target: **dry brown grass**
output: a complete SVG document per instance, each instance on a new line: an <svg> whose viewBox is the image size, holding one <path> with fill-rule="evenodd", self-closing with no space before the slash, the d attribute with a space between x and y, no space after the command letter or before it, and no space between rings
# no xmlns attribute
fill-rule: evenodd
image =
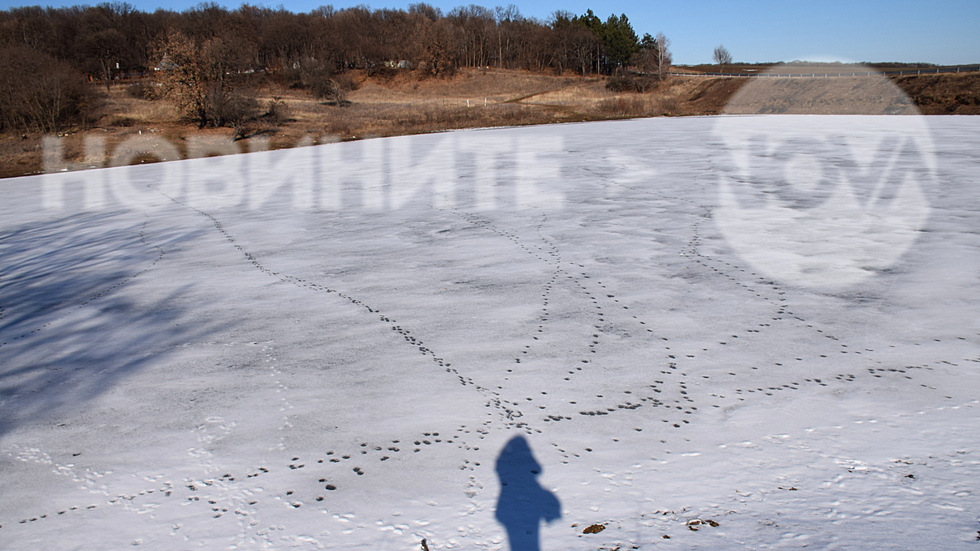
<svg viewBox="0 0 980 551"><path fill-rule="evenodd" d="M172 104L162 101L154 101L130 97L123 89L117 87L112 93L110 102L112 114L117 114L134 119L142 123L167 122L176 122L177 114Z"/></svg>
<svg viewBox="0 0 980 551"><path fill-rule="evenodd" d="M259 120L250 126L248 136L269 139L272 148L292 147L305 138L312 138L318 142L413 134L477 127L510 126L652 115L660 113L651 100L607 91L603 79L545 75L521 71L468 70L448 79L419 79L413 72L401 72L382 78L369 78L363 73L352 74L360 86L348 96L349 103L343 106L312 98L306 91L271 87L259 91L258 99L263 108L275 99L285 104L291 119L281 125ZM94 128L75 130L64 142L65 160L97 167L109 159L84 159L83 136L97 134L106 138L107 152L111 153L118 143L134 135L159 135L171 142L186 156L186 138L201 135L232 138L233 129L201 129L180 121L174 107L166 101L131 97L125 84L113 88L107 100L105 114ZM0 140L0 155L4 160L0 173L4 177L41 172L41 136L3 136ZM248 150L247 139L239 149Z"/></svg>
<svg viewBox="0 0 980 551"><path fill-rule="evenodd" d="M349 105L339 106L312 98L306 91L270 87L259 91L258 98L263 109L275 98L284 103L290 119L282 124L263 118L249 127L249 137L268 139L272 148L293 147L305 138L320 142L423 133L475 127L509 126L616 118L719 113L749 79L688 77L675 77L642 94L609 92L605 78L543 75L520 71L492 70L466 70L449 79L420 79L408 71L371 78L361 72L352 75L361 85L348 95ZM146 134L162 136L186 155L186 138L203 135L231 140L234 132L232 128L204 129L179 121L173 106L164 101L153 101L131 97L125 85L114 86L106 104L106 112L95 128L79 129L64 141L67 160L97 166L106 159L83 159L83 136L96 134L105 137L109 153L119 143L133 135ZM980 100L976 85L978 76L907 77L896 82L914 96L929 100L931 112L949 112L950 101L965 108L955 112L975 112ZM0 135L0 178L35 173L42 171L41 135ZM248 138L238 145L243 152L249 149ZM956 93L939 94L938 89L954 88ZM779 86L790 87L799 85L788 82Z"/></svg>

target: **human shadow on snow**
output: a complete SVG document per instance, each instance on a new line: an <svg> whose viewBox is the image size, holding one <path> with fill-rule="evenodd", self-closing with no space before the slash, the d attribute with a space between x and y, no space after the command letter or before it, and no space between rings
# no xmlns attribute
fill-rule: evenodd
<svg viewBox="0 0 980 551"><path fill-rule="evenodd" d="M497 459L496 468L500 483L501 489L496 509L496 518L506 529L511 551L540 551L540 524L542 520L549 523L562 517L560 502L554 494L540 485L537 478L542 473L542 467L536 460L529 445L523 436L514 436L505 446Z"/></svg>

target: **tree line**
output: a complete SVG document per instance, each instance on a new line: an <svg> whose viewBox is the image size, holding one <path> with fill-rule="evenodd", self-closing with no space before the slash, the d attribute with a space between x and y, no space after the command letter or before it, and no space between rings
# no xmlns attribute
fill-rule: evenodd
<svg viewBox="0 0 980 551"><path fill-rule="evenodd" d="M142 12L125 3L107 3L61 8L21 7L0 12L0 126L50 132L60 126L52 120L77 120L83 105L67 108L61 98L79 94L67 81L79 74L108 88L115 79L185 69L193 62L202 72L194 77L218 84L222 95L236 86L226 75L273 74L324 95L342 93L342 80L336 76L352 70L378 71L408 67L423 76L447 76L467 66L610 75L632 65L661 75L670 62L667 38L662 35L638 37L625 13L602 20L590 10L581 15L559 10L547 21L523 16L515 6L487 8L471 4L446 12L425 3L413 4L407 10L321 7L306 14L248 5L232 10L208 2L182 12L163 10ZM65 91L57 99L33 97L13 81L32 74L17 72L31 67L63 75ZM60 115L37 118L17 107L17 102L49 103L48 111L59 110ZM210 124L200 108L201 123Z"/></svg>

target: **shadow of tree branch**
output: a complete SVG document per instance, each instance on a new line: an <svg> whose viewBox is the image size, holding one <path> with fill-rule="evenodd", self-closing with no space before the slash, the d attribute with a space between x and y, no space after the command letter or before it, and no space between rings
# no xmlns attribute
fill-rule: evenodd
<svg viewBox="0 0 980 551"><path fill-rule="evenodd" d="M39 222L0 231L0 377L0 437L29 421L70 411L106 392L125 378L158 361L170 348L220 330L219 323L177 324L186 312L178 298L189 291L190 285L181 286L151 301L128 290L136 279L150 271L164 258L167 244L192 238L193 233L172 234L161 244L152 243L146 233L146 223L124 218L124 214L99 212L75 215L54 221Z"/></svg>

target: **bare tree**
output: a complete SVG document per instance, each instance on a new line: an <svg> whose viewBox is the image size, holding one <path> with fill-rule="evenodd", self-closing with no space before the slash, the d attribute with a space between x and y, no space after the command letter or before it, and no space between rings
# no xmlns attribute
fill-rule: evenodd
<svg viewBox="0 0 980 551"><path fill-rule="evenodd" d="M112 72L114 68L118 67L125 48L126 38L120 31L111 28L99 31L86 37L82 43L85 54L91 59L96 60L107 91L109 91L112 80Z"/></svg>
<svg viewBox="0 0 980 551"><path fill-rule="evenodd" d="M655 38L655 52L657 63L658 76L660 80L664 80L672 62L672 57L669 48L670 41L662 32L658 32Z"/></svg>
<svg viewBox="0 0 980 551"><path fill-rule="evenodd" d="M171 100L186 117L196 122L200 127L211 126L216 127L235 126L237 135L245 122L255 117L258 110L258 104L250 92L240 85L239 56L241 52L236 46L217 37L198 42L179 32L172 32L156 47L157 77L163 96Z"/></svg>
<svg viewBox="0 0 980 551"><path fill-rule="evenodd" d="M455 74L457 67L455 54L459 49L459 42L456 30L448 19L443 18L434 22L424 23L417 28L417 35L415 39L421 46L419 65L426 75L440 77L449 77Z"/></svg>
<svg viewBox="0 0 980 551"><path fill-rule="evenodd" d="M55 132L73 124L84 123L94 117L98 102L82 74L66 63L26 46L17 45L0 47L0 131L9 129L25 132Z"/></svg>
<svg viewBox="0 0 980 551"><path fill-rule="evenodd" d="M713 55L713 59L719 66L719 72L724 72L724 66L732 63L733 59L731 53L723 45L719 45L714 50Z"/></svg>
<svg viewBox="0 0 980 551"><path fill-rule="evenodd" d="M181 32L170 33L154 50L154 60L156 64L158 84L161 88L162 96L171 99L181 113L197 121L202 128L206 124L205 71L201 66L197 44Z"/></svg>

